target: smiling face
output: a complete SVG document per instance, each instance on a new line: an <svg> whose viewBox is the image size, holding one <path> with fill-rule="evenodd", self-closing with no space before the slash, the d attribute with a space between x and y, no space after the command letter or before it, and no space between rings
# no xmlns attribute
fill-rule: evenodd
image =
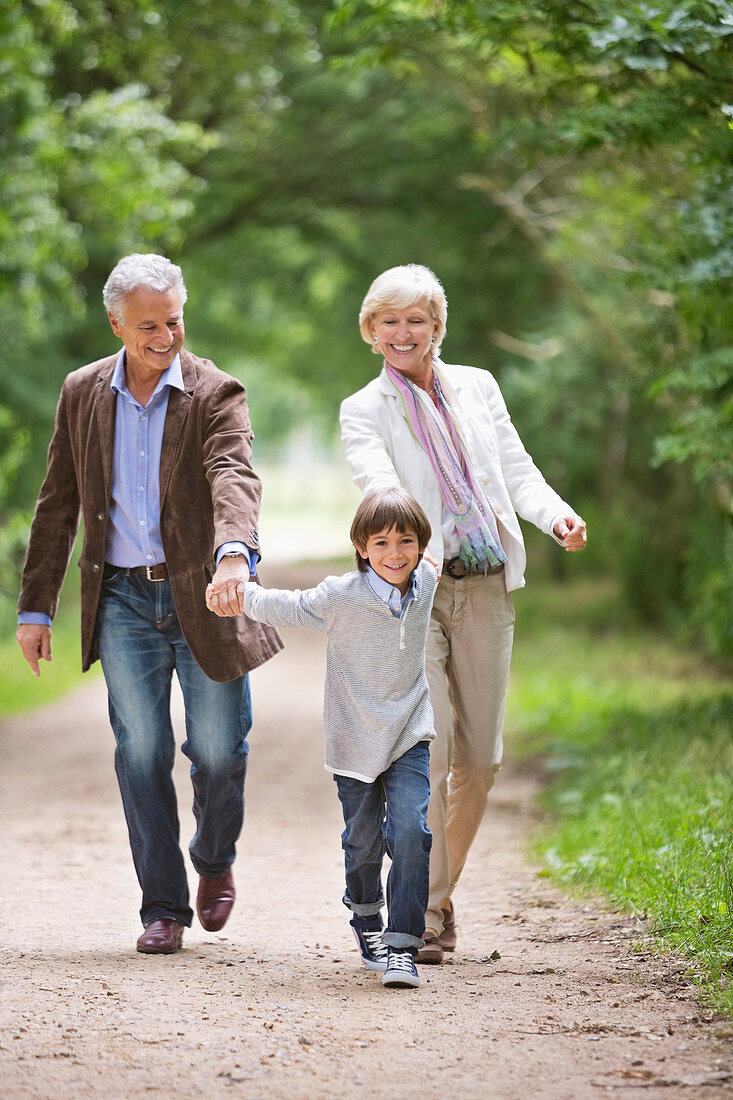
<svg viewBox="0 0 733 1100"><path fill-rule="evenodd" d="M403 597L407 592L411 573L417 565L420 558L420 551L417 534L413 531L398 532L394 527L369 536L365 548L357 547L358 552L363 559L368 561L375 573L398 589Z"/></svg>
<svg viewBox="0 0 733 1100"><path fill-rule="evenodd" d="M126 373L129 379L141 384L154 383L171 364L183 345L184 337L183 311L177 291L171 289L162 293L140 285L128 293L124 300L124 321L107 313L114 333L124 343L126 351Z"/></svg>
<svg viewBox="0 0 733 1100"><path fill-rule="evenodd" d="M426 298L421 300L408 307L399 307L383 309L376 313L371 323L372 336L376 338L376 345L389 364L412 381L419 385L432 380L432 339L438 328L438 323L431 316Z"/></svg>

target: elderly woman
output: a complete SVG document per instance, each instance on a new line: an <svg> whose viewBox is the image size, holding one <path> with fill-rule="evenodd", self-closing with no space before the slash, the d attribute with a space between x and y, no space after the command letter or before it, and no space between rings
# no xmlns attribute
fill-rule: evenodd
<svg viewBox="0 0 733 1100"><path fill-rule="evenodd" d="M443 363L438 355L446 332L447 304L442 285L429 269L413 264L388 269L374 280L362 304L359 318L362 337L383 360L381 374L341 405L342 436L354 480L364 492L401 484L421 503L434 532L427 552L443 566L431 620L426 663L437 736L431 747L431 798L428 821L433 834L425 944L418 957L423 962L439 963L457 944L452 896L485 811L488 794L502 761L504 708L514 628L513 590L524 586L525 551L517 513L571 551L585 547L585 522L549 486L523 446L494 377L486 370Z"/></svg>

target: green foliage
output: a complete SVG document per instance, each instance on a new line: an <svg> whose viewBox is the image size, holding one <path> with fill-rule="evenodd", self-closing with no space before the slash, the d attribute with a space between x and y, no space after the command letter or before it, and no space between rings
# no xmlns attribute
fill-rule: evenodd
<svg viewBox="0 0 733 1100"><path fill-rule="evenodd" d="M358 63L390 65L396 80L405 79L404 58L421 72L429 69L462 95L487 165L479 175L462 179L502 212L508 232L532 245L535 266L546 271L548 292L517 332L496 332L491 338L510 354L502 373L514 415L551 480L588 511L588 494L601 499L601 556L623 579L627 595L643 615L673 622L682 604L708 647L722 657L733 653L728 615L733 577L728 535L733 504L730 365L731 311L726 306L731 259L731 164L733 157L728 105L733 7L729 4L538 4L438 3L349 0L336 6L333 25L348 29L346 40Z"/></svg>
<svg viewBox="0 0 733 1100"><path fill-rule="evenodd" d="M656 440L656 460L660 465L667 461L684 462L690 460L695 478L701 482L711 477L723 487L730 484L733 474L733 347L727 347L688 360L685 370L674 371L658 382L653 389L654 396L671 398L680 408L680 414L669 433Z"/></svg>
<svg viewBox="0 0 733 1100"><path fill-rule="evenodd" d="M109 335L99 296L105 276L120 254L133 250L164 250L179 243L201 185L189 166L216 146L216 134L207 134L195 121L171 119L168 100L134 77L162 64L159 40L142 36L141 27L153 27L158 17L147 0L120 3L117 9L101 1L39 3L23 0L0 10L0 324L3 334L0 398L31 441L23 462L0 487L0 511L4 519L0 566L9 594L17 591L18 541L41 479L53 414L63 376L70 370L109 351ZM0 466L15 452L15 441L3 430L0 440ZM101 29L97 45L86 37L88 26ZM108 87L100 71L105 63L115 75ZM86 303L90 298L96 304L89 324ZM99 83L89 78L96 67Z"/></svg>
<svg viewBox="0 0 733 1100"><path fill-rule="evenodd" d="M101 285L118 256L132 250L165 250L184 266L189 292L188 346L241 376L251 391L259 448L270 449L307 415L332 439L338 402L371 377L378 364L358 338L355 315L369 281L388 265L414 260L435 268L451 301L445 358L491 368L500 378L517 424L548 479L593 522L588 557L597 568L614 570L638 614L678 627L682 621L721 658L733 652L725 601L730 597L731 434L729 277L733 268L733 139L729 81L733 6L719 1L609 4L608 0L499 0L220 0L20 0L0 11L0 320L4 335L0 399L31 437L26 458L0 496L0 508L26 514L38 489L57 391L66 372L114 348L100 300Z"/></svg>
<svg viewBox="0 0 733 1100"><path fill-rule="evenodd" d="M26 429L18 425L16 418L10 410L0 404L0 630L3 634L10 629L15 620L17 574L23 558L29 527L29 517L23 510L11 507L8 502L12 499L19 471L26 458L30 444L30 436Z"/></svg>
<svg viewBox="0 0 733 1100"><path fill-rule="evenodd" d="M69 573L64 589L59 613L54 621L52 641L52 662L40 661L41 676L37 679L33 676L14 638L14 632L7 623L0 639L0 666L4 670L0 683L0 720L51 702L63 696L82 683L80 641L80 605L78 568L72 568ZM101 675L101 666L97 663L86 677Z"/></svg>
<svg viewBox="0 0 733 1100"><path fill-rule="evenodd" d="M576 582L560 586L532 585L517 597L517 637L507 720L509 752L542 758L550 781L543 798L548 815L535 843L551 874L567 888L607 896L618 908L637 913L662 949L673 949L688 961L707 1001L733 1014L733 986L731 982L733 891L731 872L733 849L733 691L731 684L689 652L677 649L663 636L641 631L627 620L613 590ZM563 611L571 619L573 629L561 629Z"/></svg>
<svg viewBox="0 0 733 1100"><path fill-rule="evenodd" d="M569 730L572 750L565 744L550 746L550 762L562 763L562 779L555 780L545 799L561 821L549 847L542 845L548 865L563 883L606 894L614 903L649 920L649 932L693 961L693 972L704 982L712 1001L733 1010L728 968L733 954L731 930L733 919L733 785L733 697L730 693L715 699L674 705L648 714L635 709L612 708Z"/></svg>
<svg viewBox="0 0 733 1100"><path fill-rule="evenodd" d="M192 178L185 165L217 144L214 134L206 136L195 123L172 122L166 115L164 101L152 99L146 86L132 83L110 92L98 90L80 102L72 94L63 106L67 145L73 153L59 167L59 182L66 209L77 224L84 219L86 236L103 259L120 251L149 250L162 246L169 249L180 247L184 225L194 209L194 197L202 185Z"/></svg>
<svg viewBox="0 0 733 1100"><path fill-rule="evenodd" d="M36 36L31 14L24 5L4 5L0 13L1 70L0 91L0 220L0 321L5 337L5 352L12 356L24 353L28 340L40 335L51 301L79 313L79 300L72 276L84 260L78 232L58 202L58 183L52 168L64 154L63 135L45 84L52 65L50 52ZM51 9L63 23L66 7L56 4Z"/></svg>

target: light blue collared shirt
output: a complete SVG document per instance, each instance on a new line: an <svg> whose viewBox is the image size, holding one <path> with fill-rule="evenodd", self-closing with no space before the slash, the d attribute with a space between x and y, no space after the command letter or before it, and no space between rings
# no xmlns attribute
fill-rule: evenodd
<svg viewBox="0 0 733 1100"><path fill-rule="evenodd" d="M416 594L416 584L415 571L411 572L408 588L405 596L401 596L399 589L392 585L386 580L378 575L370 565L367 565L367 578L371 588L375 593L388 607L394 617L400 619L408 603L414 599Z"/></svg>
<svg viewBox="0 0 733 1100"><path fill-rule="evenodd" d="M123 346L115 363L110 385L116 396L115 429L108 526L106 539L105 560L113 565L124 568L163 563L165 558L160 532L160 462L167 407L171 388L185 390L179 355L162 374L147 405L142 407L127 388L125 372L125 350ZM227 552L243 553L251 572L254 567L248 549L243 543L225 543L217 549L216 562ZM42 613L24 612L19 614L18 623L52 624L50 618Z"/></svg>
<svg viewBox="0 0 733 1100"><path fill-rule="evenodd" d="M123 347L117 359L110 384L116 396L115 430L105 560L118 567L151 566L165 561L159 522L160 496L159 469L164 428L170 389L184 390L180 361L178 354L160 378L146 407L141 406L128 390L125 373L125 351Z"/></svg>

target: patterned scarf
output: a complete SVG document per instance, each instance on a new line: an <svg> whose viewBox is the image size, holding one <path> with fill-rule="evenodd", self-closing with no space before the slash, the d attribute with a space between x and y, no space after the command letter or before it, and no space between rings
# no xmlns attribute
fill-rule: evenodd
<svg viewBox="0 0 733 1100"><path fill-rule="evenodd" d="M436 475L442 499L454 522L460 539L459 556L469 570L481 572L507 561L507 556L500 542L496 520L480 485L475 479L466 460L468 450L456 414L447 399L434 362L433 367L435 395L445 420L427 393L390 366L385 359L384 365L389 379L401 395L409 426L426 453Z"/></svg>

